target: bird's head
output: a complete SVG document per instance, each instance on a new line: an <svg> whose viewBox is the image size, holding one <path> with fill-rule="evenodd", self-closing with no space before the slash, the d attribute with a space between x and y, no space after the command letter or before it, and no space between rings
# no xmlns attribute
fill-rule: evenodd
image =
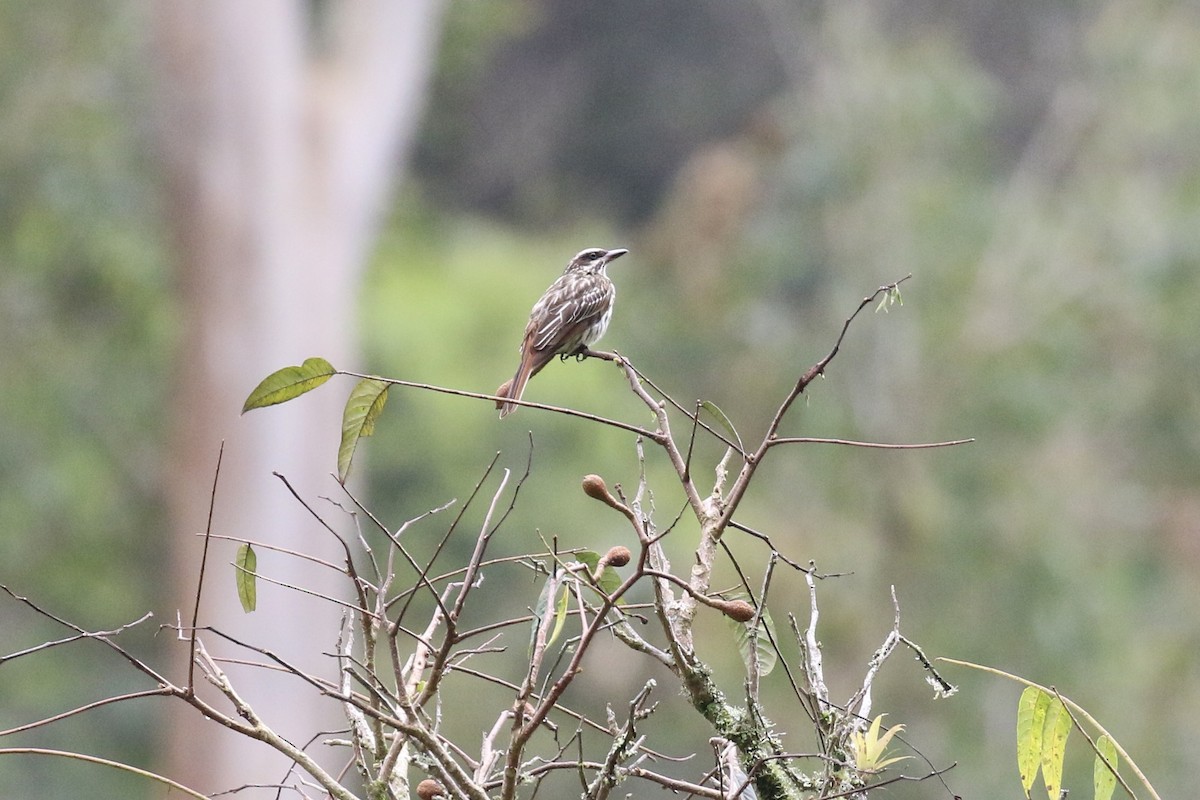
<svg viewBox="0 0 1200 800"><path fill-rule="evenodd" d="M609 250L601 248L588 248L579 252L568 264L566 272L578 271L596 273L602 273L609 262L625 254L629 251L621 248Z"/></svg>

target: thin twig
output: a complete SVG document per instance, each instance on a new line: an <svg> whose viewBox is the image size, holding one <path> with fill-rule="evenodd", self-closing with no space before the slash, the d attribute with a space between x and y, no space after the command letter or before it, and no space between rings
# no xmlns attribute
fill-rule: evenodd
<svg viewBox="0 0 1200 800"><path fill-rule="evenodd" d="M1136 800L1136 796L1130 786L1119 773L1115 764L1111 764L1106 756L1101 753L1097 744L1090 734L1082 725L1070 707L1066 705L1063 697L1056 688L1052 687L1055 697L1063 704L1063 708L1069 716L1074 727L1084 736L1097 759L1101 761L1112 775L1120 784L1132 800Z"/></svg>
<svg viewBox="0 0 1200 800"><path fill-rule="evenodd" d="M395 385L469 398L498 402L504 402L525 407L545 410L594 422L634 433L653 439L658 439L655 433L631 424L573 409L489 394L473 392L434 385L339 370L335 373L358 378L378 381L391 385Z"/></svg>
<svg viewBox="0 0 1200 800"><path fill-rule="evenodd" d="M153 617L153 613L147 612L141 618L112 630L89 632L84 632L77 635L42 643L38 645L0 657L0 665L15 659L49 649L85 639L92 639L116 635L141 623ZM17 598L7 586L0 585L0 588L15 598Z"/></svg>
<svg viewBox="0 0 1200 800"><path fill-rule="evenodd" d="M359 579L351 550L344 537L329 524L308 502L304 500L283 474L276 471L271 473L281 481L292 496L317 522L335 538L343 550L345 567L345 573L352 583L360 609L364 610L370 607L365 593L364 582Z"/></svg>
<svg viewBox="0 0 1200 800"><path fill-rule="evenodd" d="M1142 785L1155 800L1162 800L1142 771L1116 739L1083 707L1066 697L1059 695L1064 704L1083 718L1099 732L1107 736L1123 760L1130 766ZM1036 688L1047 694L1057 694L1057 692L1041 685L1016 675L996 668L947 657L940 657L936 660L985 672L1009 679L1027 686Z"/></svg>
<svg viewBox="0 0 1200 800"><path fill-rule="evenodd" d="M46 718L5 730L0 730L0 737L35 729L103 706L145 697L166 696L172 696L176 692L170 687L161 687L154 689L141 691L105 698Z"/></svg>
<svg viewBox="0 0 1200 800"><path fill-rule="evenodd" d="M783 444L830 444L877 449L906 450L928 449L957 446L976 442L975 438L970 438L927 443L891 443L869 442L832 438L810 437L779 437L770 440L767 444L767 448Z"/></svg>
<svg viewBox="0 0 1200 800"><path fill-rule="evenodd" d="M7 586L0 584L0 589L18 602L23 604L38 614L64 627L74 631L78 634L80 639L93 639L100 642L115 652L136 669L158 684L174 688L168 680L145 662L137 658L111 639L107 632L91 632L42 608L25 596L18 595ZM140 619L146 619L151 615L146 615Z"/></svg>
<svg viewBox="0 0 1200 800"><path fill-rule="evenodd" d="M862 300L856 309L846 318L831 350L801 376L779 406L767 429L759 446L755 452L747 455L741 471L728 492L717 527L718 531L723 530L732 517L745 493L758 466L775 439L783 419L795 401L811 382L824 373L825 369L838 353L852 323L863 310L882 294L892 292L902 283L911 278L911 274L892 283L881 286Z"/></svg>
<svg viewBox="0 0 1200 800"><path fill-rule="evenodd" d="M213 479L202 552L189 637L189 658L187 691L194 692L195 688L194 677L196 650L196 634L201 596L203 586L214 513L216 493L220 470L223 459L224 440L222 440Z"/></svg>
<svg viewBox="0 0 1200 800"><path fill-rule="evenodd" d="M0 756L11 755L40 755L53 756L101 765L132 773L152 780L184 793L199 800L210 800L210 797L159 774L116 761L80 753L33 747L19 747L17 748L0 748Z"/></svg>

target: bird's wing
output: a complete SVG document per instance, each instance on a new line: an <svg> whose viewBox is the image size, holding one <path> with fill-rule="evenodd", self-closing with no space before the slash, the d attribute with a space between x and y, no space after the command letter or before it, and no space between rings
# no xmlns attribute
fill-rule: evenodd
<svg viewBox="0 0 1200 800"><path fill-rule="evenodd" d="M612 289L611 284L605 281L580 281L578 275L564 275L552 285L534 307L525 336L532 337L534 349L541 350L557 347L573 338L573 330L590 324L603 315L611 301Z"/></svg>

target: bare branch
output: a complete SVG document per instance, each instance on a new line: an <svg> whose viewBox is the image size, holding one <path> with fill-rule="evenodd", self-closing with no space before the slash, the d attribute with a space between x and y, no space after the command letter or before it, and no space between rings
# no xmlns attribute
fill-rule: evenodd
<svg viewBox="0 0 1200 800"><path fill-rule="evenodd" d="M573 409L495 395L473 392L428 384L339 370L337 374L364 379L376 380L388 384L457 396L494 402L503 402L526 407L544 410L601 424L623 430L653 439L657 438L656 434L635 425Z"/></svg>
<svg viewBox="0 0 1200 800"><path fill-rule="evenodd" d="M876 449L907 450L930 449L963 445L976 442L974 438L961 439L928 443L889 443L869 442L830 438L808 437L778 437L767 442L767 448L785 444L829 444Z"/></svg>
<svg viewBox="0 0 1200 800"><path fill-rule="evenodd" d="M194 666L196 658L196 630L198 619L209 545L212 533L212 524L215 506L216 492L224 450L224 441L222 440L214 473L206 524L202 554L199 569L189 639L190 656L189 660L187 688L188 692L194 692Z"/></svg>
<svg viewBox="0 0 1200 800"><path fill-rule="evenodd" d="M77 635L42 643L38 645L0 657L0 665L15 659L74 642L86 639L91 639L114 636L139 624L153 617L152 613L148 612L140 618L113 630L92 632L84 632ZM0 588L15 599L28 603L25 599L17 596L6 586L0 584Z"/></svg>
<svg viewBox="0 0 1200 800"><path fill-rule="evenodd" d="M653 709L645 705L657 683L651 678L629 703L629 710L626 722L619 732L613 731L613 741L602 767L587 789L585 796L591 800L607 800L611 791L620 781L619 769L622 764L637 754L640 740L636 738L636 722L649 716Z"/></svg>
<svg viewBox="0 0 1200 800"><path fill-rule="evenodd" d="M6 593L16 601L25 605L38 614L59 624L79 634L78 639L92 639L100 642L112 650L137 670L145 675L155 682L164 686L170 686L172 684L142 660L135 657L111 639L112 634L108 632L90 632L75 624L59 617L42 608L24 596L18 595L11 590L8 586L0 584L0 589ZM152 615L147 614L136 622L140 622ZM123 626L118 632L125 629L130 626Z"/></svg>
<svg viewBox="0 0 1200 800"><path fill-rule="evenodd" d="M23 732L43 727L55 722L69 718L103 706L145 697L166 696L171 696L178 693L171 687L160 687L155 689L141 691L110 697L81 706L74 709L22 725L5 730L0 730L0 737Z"/></svg>
<svg viewBox="0 0 1200 800"><path fill-rule="evenodd" d="M728 493L718 526L721 531L732 516L748 488L755 471L770 447L785 416L796 399L816 377L823 374L828 365L838 353L850 326L860 312L882 294L893 292L902 283L912 277L908 275L892 283L880 287L861 301L859 305L844 322L840 332L831 350L821 359L802 375L780 405L771 421L757 450L752 454L748 454L741 471Z"/></svg>
<svg viewBox="0 0 1200 800"><path fill-rule="evenodd" d="M41 755L58 757L101 765L132 773L147 778L184 793L198 800L211 800L208 796L187 787L164 776L123 763L85 754L50 749L31 747L19 747L17 748L0 748L0 756L11 755Z"/></svg>

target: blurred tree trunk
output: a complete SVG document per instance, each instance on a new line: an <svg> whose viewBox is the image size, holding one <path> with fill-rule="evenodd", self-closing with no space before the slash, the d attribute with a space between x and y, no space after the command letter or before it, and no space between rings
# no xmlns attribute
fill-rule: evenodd
<svg viewBox="0 0 1200 800"><path fill-rule="evenodd" d="M178 249L178 281L184 324L178 363L172 469L170 477L173 604L189 623L213 473L221 441L227 441L212 532L239 536L340 560L335 540L306 514L271 472L280 471L321 514L345 529L340 513L317 495L337 495L329 473L335 469L341 408L349 385L335 386L284 406L239 417L242 400L263 376L317 354L344 368L357 366L354 310L360 276L378 222L415 131L435 50L442 0L368 0L323 5L291 0L181 0L154 4L153 58L160 75L162 143L168 178L169 213ZM258 612L244 615L234 593L231 542L213 541L199 621L288 658L316 636L333 651L341 615L335 605L260 582ZM206 792L232 788L248 782L286 783L287 762L178 706L170 717L168 774ZM275 730L301 746L313 732L341 727L337 706L303 707L291 698L291 679L277 672L230 665L232 682ZM338 596L346 588L311 564L259 548L258 572L287 583ZM222 655L262 662L264 658L208 637L209 648ZM334 663L304 663L299 658L291 663L333 679Z"/></svg>

